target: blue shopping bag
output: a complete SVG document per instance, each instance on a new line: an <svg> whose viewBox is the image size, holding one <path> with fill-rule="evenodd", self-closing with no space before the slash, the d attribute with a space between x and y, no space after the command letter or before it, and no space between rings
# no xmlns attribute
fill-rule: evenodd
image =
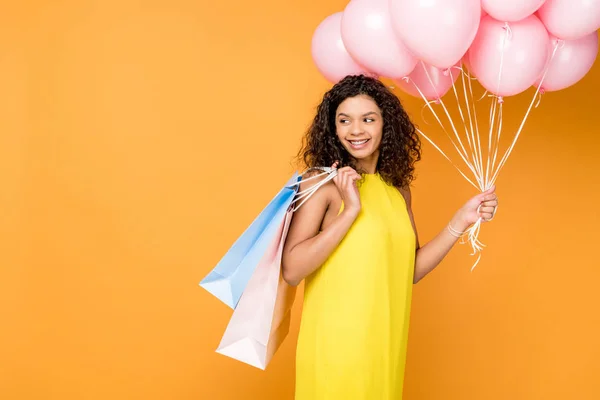
<svg viewBox="0 0 600 400"><path fill-rule="evenodd" d="M267 206L237 240L210 273L198 284L231 308L235 308L242 294L268 246L274 237L292 203L303 198L305 202L317 189L336 175L336 171L329 168L319 168L323 173L307 179L312 179L328 173L327 178L310 188L302 192L298 192L302 175L295 173L287 183L270 202Z"/></svg>

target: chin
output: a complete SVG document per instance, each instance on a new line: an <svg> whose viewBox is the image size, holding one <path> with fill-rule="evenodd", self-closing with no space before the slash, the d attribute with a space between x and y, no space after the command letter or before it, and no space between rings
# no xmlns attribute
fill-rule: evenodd
<svg viewBox="0 0 600 400"><path fill-rule="evenodd" d="M374 155L374 151L370 149L364 149L358 150L350 149L346 148L347 152L355 159L358 160L367 159Z"/></svg>

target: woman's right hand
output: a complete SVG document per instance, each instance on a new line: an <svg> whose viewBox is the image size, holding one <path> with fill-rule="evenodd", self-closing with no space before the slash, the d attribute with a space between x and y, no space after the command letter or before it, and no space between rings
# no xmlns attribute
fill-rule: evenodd
<svg viewBox="0 0 600 400"><path fill-rule="evenodd" d="M344 205L344 209L354 213L357 215L361 209L360 197L356 181L363 179L352 167L344 167L337 170L337 175L333 180L341 196ZM332 168L337 168L338 162L333 164Z"/></svg>

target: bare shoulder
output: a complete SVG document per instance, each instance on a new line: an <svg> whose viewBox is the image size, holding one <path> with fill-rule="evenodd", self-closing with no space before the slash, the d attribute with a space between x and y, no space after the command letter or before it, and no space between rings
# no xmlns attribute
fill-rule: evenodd
<svg viewBox="0 0 600 400"><path fill-rule="evenodd" d="M403 187L398 187L398 189L404 198L408 208L410 208L412 204L412 196L410 188L410 186L407 186Z"/></svg>
<svg viewBox="0 0 600 400"><path fill-rule="evenodd" d="M302 179L299 186L299 192L312 188L319 184L326 179L328 175L322 173L324 172L317 170L313 170L315 171L310 171L303 175ZM335 185L331 180L320 187L311 198L315 197L328 202L331 200L331 195L333 194L332 189L335 189ZM321 176L317 175L324 174Z"/></svg>
<svg viewBox="0 0 600 400"><path fill-rule="evenodd" d="M298 244L317 235L320 229L332 199L333 193L335 189L335 185L330 181L321 186L310 198L297 198L297 203L294 205L299 208L294 211L285 245L285 251L288 251ZM304 175L300 185L300 191L307 190L323 181L328 176L314 177L320 172L316 171ZM305 181L310 178L315 178L308 181Z"/></svg>

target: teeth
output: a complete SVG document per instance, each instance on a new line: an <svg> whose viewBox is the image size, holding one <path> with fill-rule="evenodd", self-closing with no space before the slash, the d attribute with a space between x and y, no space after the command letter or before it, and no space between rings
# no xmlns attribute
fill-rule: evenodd
<svg viewBox="0 0 600 400"><path fill-rule="evenodd" d="M367 139L360 141L352 141L350 142L354 145L359 145L363 144L367 142Z"/></svg>

